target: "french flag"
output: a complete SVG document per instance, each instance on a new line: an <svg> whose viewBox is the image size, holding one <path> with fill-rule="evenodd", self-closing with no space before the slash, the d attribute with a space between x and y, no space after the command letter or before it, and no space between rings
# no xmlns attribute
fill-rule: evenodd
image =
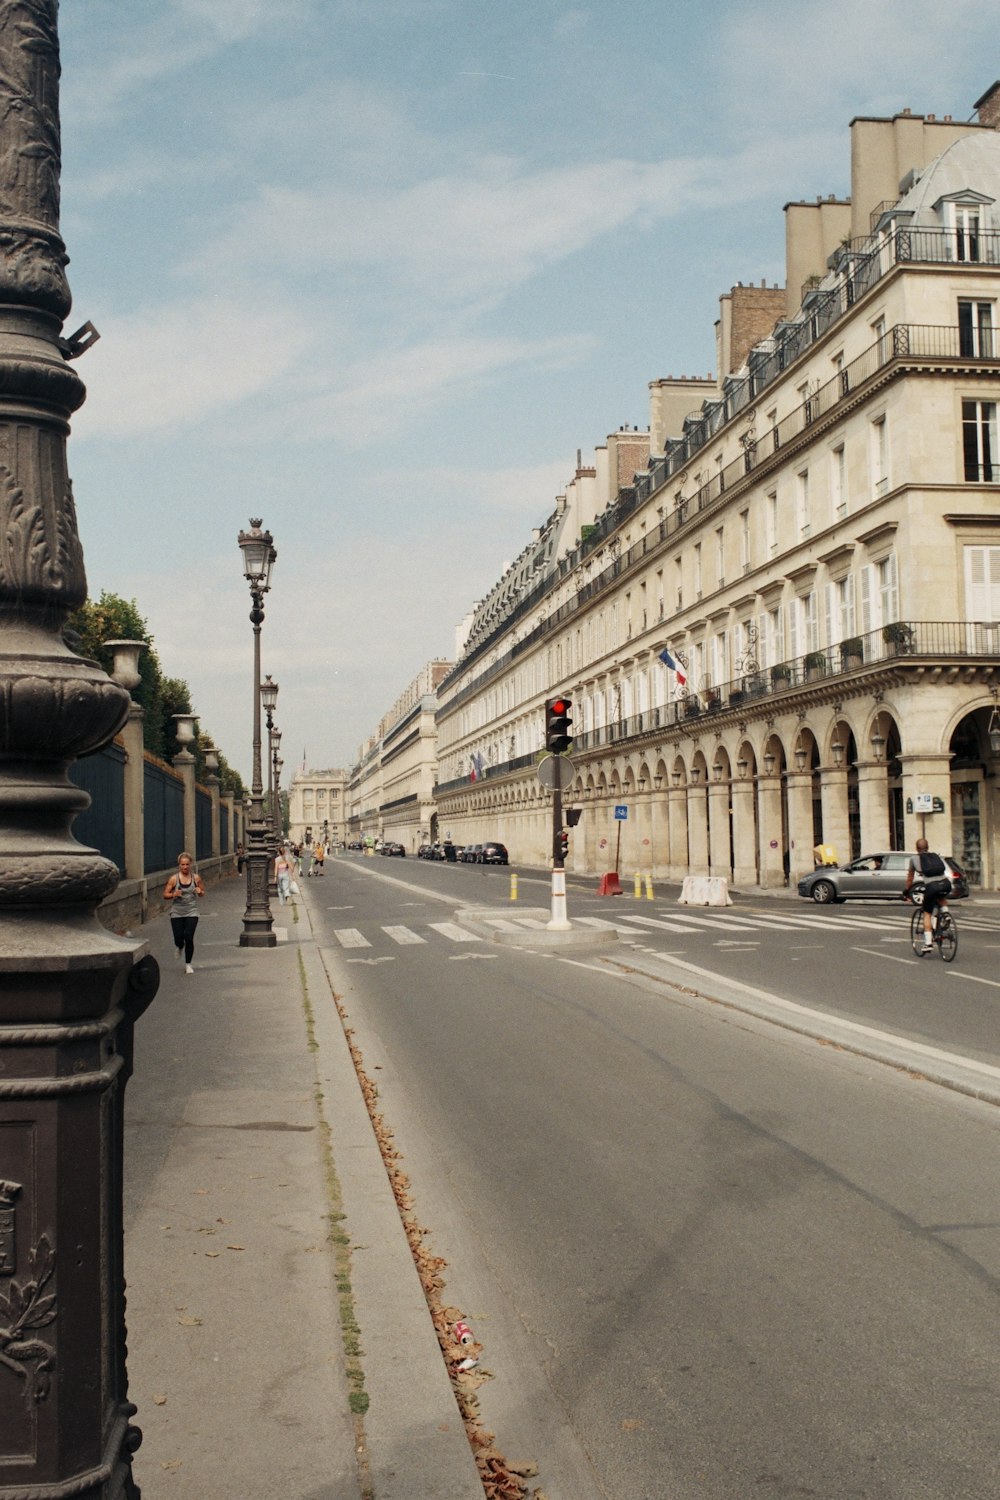
<svg viewBox="0 0 1000 1500"><path fill-rule="evenodd" d="M674 672L678 686L684 686L686 683L686 675L683 669L675 660L671 655L668 649L665 648L660 654L659 658L667 668Z"/></svg>

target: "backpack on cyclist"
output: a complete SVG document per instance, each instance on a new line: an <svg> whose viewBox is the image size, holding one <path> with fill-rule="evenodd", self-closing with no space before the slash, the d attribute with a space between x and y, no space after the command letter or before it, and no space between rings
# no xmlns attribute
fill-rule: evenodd
<svg viewBox="0 0 1000 1500"><path fill-rule="evenodd" d="M951 889L951 881L947 874L947 868L942 857L935 852L920 852L916 857L920 872L925 881L925 894L935 897L949 896Z"/></svg>

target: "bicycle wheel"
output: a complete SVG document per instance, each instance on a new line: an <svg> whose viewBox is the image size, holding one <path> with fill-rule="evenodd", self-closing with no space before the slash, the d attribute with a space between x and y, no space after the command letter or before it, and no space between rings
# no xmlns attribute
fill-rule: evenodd
<svg viewBox="0 0 1000 1500"><path fill-rule="evenodd" d="M957 928L950 914L944 913L939 916L938 942L940 947L941 957L944 962L952 962L957 955L958 943L958 937Z"/></svg>
<svg viewBox="0 0 1000 1500"><path fill-rule="evenodd" d="M923 911L918 907L914 909L911 918L911 943L915 954L919 957L924 948Z"/></svg>

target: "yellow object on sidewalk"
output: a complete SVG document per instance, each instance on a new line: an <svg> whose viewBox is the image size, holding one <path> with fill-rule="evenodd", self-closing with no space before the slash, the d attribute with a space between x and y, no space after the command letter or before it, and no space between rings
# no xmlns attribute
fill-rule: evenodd
<svg viewBox="0 0 1000 1500"><path fill-rule="evenodd" d="M515 902L518 898L518 877L516 872L511 872L510 879L510 900Z"/></svg>
<svg viewBox="0 0 1000 1500"><path fill-rule="evenodd" d="M642 877L640 873L636 871L634 878L634 899L641 899L642 893Z"/></svg>
<svg viewBox="0 0 1000 1500"><path fill-rule="evenodd" d="M646 899L650 901L654 899L653 884L651 875L647 874L645 878Z"/></svg>

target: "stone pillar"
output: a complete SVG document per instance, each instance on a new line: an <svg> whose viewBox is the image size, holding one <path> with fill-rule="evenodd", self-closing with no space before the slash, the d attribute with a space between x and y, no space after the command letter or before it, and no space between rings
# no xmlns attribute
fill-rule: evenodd
<svg viewBox="0 0 1000 1500"><path fill-rule="evenodd" d="M663 790L655 789L651 801L650 831L651 845L651 867L655 876L659 878L666 876L670 861L669 793Z"/></svg>
<svg viewBox="0 0 1000 1500"><path fill-rule="evenodd" d="M889 849L889 823L887 767L883 760L857 763L861 841L861 853L876 852Z"/></svg>
<svg viewBox="0 0 1000 1500"><path fill-rule="evenodd" d="M690 871L689 861L687 791L685 786L671 786L668 795L669 858L670 879L682 880Z"/></svg>
<svg viewBox="0 0 1000 1500"><path fill-rule="evenodd" d="M182 748L173 758L172 764L181 773L183 784L184 848L191 853L192 859L197 859L196 782L195 776L196 764L195 758L188 748L195 738L195 716L190 714L176 714L172 716L176 722L176 737Z"/></svg>
<svg viewBox="0 0 1000 1500"><path fill-rule="evenodd" d="M133 700L130 704L128 719L121 732L126 758L124 769L124 849L126 878L141 880L145 874L144 824L144 789L145 785L143 728L144 710ZM133 640L109 640L104 644L113 650L112 679L131 692L141 681L138 665L139 656L146 642Z"/></svg>
<svg viewBox="0 0 1000 1500"><path fill-rule="evenodd" d="M913 850L918 837L926 837L933 851L950 854L953 848L951 793L951 757L949 753L931 754L901 756L904 811L905 845L908 850ZM943 806L943 811L922 814L906 810L920 792L939 799ZM987 814L987 807L981 806L981 817L985 825ZM984 797L991 783L983 782L982 792ZM984 851L988 840L983 837Z"/></svg>
<svg viewBox="0 0 1000 1500"><path fill-rule="evenodd" d="M95 908L119 883L115 865L72 839L71 823L89 800L67 777L73 759L104 747L128 723L129 694L91 662L74 654L61 637L66 618L86 599L86 577L65 453L70 415L82 404L85 389L70 364L97 335L88 325L65 339L62 324L71 307L58 217L60 163L57 0L4 0L0 12L0 71L6 100L0 168L0 536L0 1130L0 1497L74 1496L82 1500L123 1500L137 1494L131 1480L131 1457L140 1440L126 1392L122 1206L124 1089L132 1067L134 1023L155 994L159 974L143 943L117 938L100 926Z"/></svg>
<svg viewBox="0 0 1000 1500"><path fill-rule="evenodd" d="M707 875L709 871L708 829L706 789L703 784L689 783L687 789L687 816L689 873L696 875Z"/></svg>
<svg viewBox="0 0 1000 1500"><path fill-rule="evenodd" d="M754 783L750 780L741 779L731 783L733 824L733 882L736 886L753 885L759 883L754 812Z"/></svg>
<svg viewBox="0 0 1000 1500"><path fill-rule="evenodd" d="M823 842L832 846L840 862L846 863L850 857L850 838L848 796L848 772L846 766L825 766L820 768L821 800L822 806Z"/></svg>
<svg viewBox="0 0 1000 1500"><path fill-rule="evenodd" d="M758 861L761 885L768 889L784 886L783 848L783 835L781 809L781 789L780 776L772 773L759 776L757 780L758 814Z"/></svg>
<svg viewBox="0 0 1000 1500"><path fill-rule="evenodd" d="M730 781L724 780L710 783L709 797L710 874L731 880L733 873L731 861L730 834Z"/></svg>
<svg viewBox="0 0 1000 1500"><path fill-rule="evenodd" d="M220 850L221 848L221 827L224 822L228 833L227 839L229 855L234 855L237 841L235 823L233 794L228 793L220 795Z"/></svg>
<svg viewBox="0 0 1000 1500"><path fill-rule="evenodd" d="M787 786L789 860L789 885L795 887L799 878L812 870L814 863L812 851L815 845L813 834L812 803L812 771L788 771L786 778Z"/></svg>

